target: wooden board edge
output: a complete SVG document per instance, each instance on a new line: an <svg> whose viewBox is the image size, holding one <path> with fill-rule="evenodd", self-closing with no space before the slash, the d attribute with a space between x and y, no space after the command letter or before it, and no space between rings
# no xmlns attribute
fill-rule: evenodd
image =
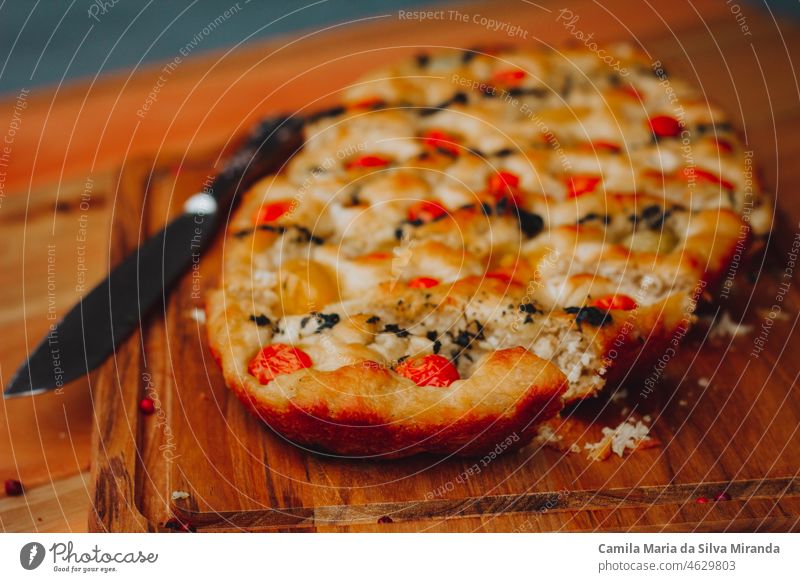
<svg viewBox="0 0 800 582"><path fill-rule="evenodd" d="M520 495L501 495L462 499L442 499L407 502L327 506L315 508L274 509L222 512L196 512L178 502L172 504L173 513L184 522L199 530L214 531L233 528L248 529L332 527L342 525L374 524L381 518L390 517L393 522L404 522L453 518L477 517L515 513L533 515L544 512L561 512L614 509L624 507L633 508L684 503L703 497L711 500L723 491L733 500L745 500L761 498L777 499L789 496L800 496L800 477L791 476L775 478L746 480L729 483L699 483L569 492L539 492Z"/></svg>

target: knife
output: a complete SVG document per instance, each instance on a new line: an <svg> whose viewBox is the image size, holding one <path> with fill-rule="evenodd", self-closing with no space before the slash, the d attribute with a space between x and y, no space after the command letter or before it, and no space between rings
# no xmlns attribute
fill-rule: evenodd
<svg viewBox="0 0 800 582"><path fill-rule="evenodd" d="M164 299L169 288L188 268L210 241L240 190L244 191L258 178L274 170L302 146L303 119L292 116L279 116L262 121L231 157L209 187L189 198L185 204L183 213L130 254L99 284L76 304L48 333L14 375L3 393L5 398L38 394L58 388L96 368L136 329L145 313L158 301Z"/></svg>

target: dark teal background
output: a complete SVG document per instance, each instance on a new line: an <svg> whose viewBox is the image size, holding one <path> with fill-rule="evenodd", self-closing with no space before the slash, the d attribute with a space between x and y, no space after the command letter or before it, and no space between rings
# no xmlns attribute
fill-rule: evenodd
<svg viewBox="0 0 800 582"><path fill-rule="evenodd" d="M234 4L236 0L198 0L194 1L146 0L82 0L0 0L0 92L14 91L22 87L59 83L64 79L92 76L104 72L135 67L139 63L173 59L192 38ZM298 30L315 28L372 15L391 13L403 8L447 2L427 0L322 0L239 0L240 11L221 24L192 51L192 57L210 50ZM89 16L90 6L109 5L105 14L95 7L96 20ZM268 26L270 22L285 15L283 19Z"/></svg>
<svg viewBox="0 0 800 582"><path fill-rule="evenodd" d="M192 1L146 0L108 0L0 0L0 93L46 84L56 84L75 77L91 77L108 71L133 68L140 63L172 59L188 41L235 2L231 0L198 0ZM238 14L224 22L202 41L192 55L238 43L304 29L314 28L371 15L391 13L406 7L447 3L440 0L323 0L319 2L308 0L240 0L241 9ZM769 0L768 4L779 14L800 14L799 0ZM95 5L96 21L87 13ZM109 6L104 15L98 7L101 3ZM266 27L271 21L288 14L285 18ZM763 1L749 0L752 5L763 5Z"/></svg>

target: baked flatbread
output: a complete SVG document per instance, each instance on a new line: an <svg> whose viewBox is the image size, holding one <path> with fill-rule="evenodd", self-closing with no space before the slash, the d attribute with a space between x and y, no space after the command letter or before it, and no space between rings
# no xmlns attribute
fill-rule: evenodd
<svg viewBox="0 0 800 582"><path fill-rule="evenodd" d="M311 449L345 455L399 457L422 452L471 455L494 449L503 440L523 444L567 402L590 396L634 371L643 372L686 334L698 296L716 288L752 240L770 231L771 206L758 189L749 159L724 114L686 83L653 70L648 60L625 45L607 48L619 63L614 69L589 51L470 50L425 54L376 72L343 92L341 105L308 117L304 145L277 175L266 176L245 195L227 229L222 286L207 298L209 343L223 370L226 383L250 410L288 440Z"/></svg>

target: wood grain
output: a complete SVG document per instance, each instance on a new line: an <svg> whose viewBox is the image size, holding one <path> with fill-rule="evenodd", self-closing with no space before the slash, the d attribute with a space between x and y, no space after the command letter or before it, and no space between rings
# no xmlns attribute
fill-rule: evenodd
<svg viewBox="0 0 800 582"><path fill-rule="evenodd" d="M142 119L135 114L159 75L160 65L61 89L36 90L30 95L3 184L0 219L5 237L0 256L0 320L5 331L0 370L4 382L47 326L46 312L53 301L59 315L76 299L77 230L88 213L87 285L99 280L124 248L162 223L183 197L207 174L224 145L257 117L278 111L317 107L334 99L328 95L373 65L432 44L461 46L508 39L470 23L404 22L393 17L312 36L291 45L283 39L184 61L160 93L156 106ZM203 353L197 326L187 329L183 309L192 304L176 293L165 316L150 318L144 336L132 339L127 351L143 343L148 365L141 355L119 354L113 366L93 378L94 398L90 397L86 379L60 393L4 403L0 421L0 477L21 479L32 492L54 490L89 464L91 431L97 429L95 475L104 470L104 495L92 513L93 528L114 527L122 511L132 512L124 528L156 528L176 510L195 511L242 509L259 513L268 508L348 507L388 502L374 492L371 467L311 458L254 428L240 407L229 399L209 363L188 374L180 365ZM797 415L793 328L798 301L793 291L784 311L791 320L779 322L761 359L748 363L749 342L745 337L691 363L690 376L641 405L656 415L655 428L666 447L637 454L621 463L625 473L638 478L628 483L608 465L597 468L578 458L568 467L554 451L533 452L525 464L548 468L528 483L502 478L519 459L483 473L437 503L484 495L527 495L533 502L573 482L575 491L625 490L674 483L685 485L796 477L800 464L786 443L796 442ZM784 249L798 228L800 201L789 192L800 182L798 88L789 57L797 53L797 26L746 7L751 36L744 36L724 2L660 3L656 9L629 10L621 0L600 4L579 0L569 6L598 40L635 39L679 74L692 80L737 117L770 190L777 190L782 220L777 239ZM301 528L325 531L447 529L454 531L531 529L796 528L798 509L794 498L759 497L703 507L665 502L643 509L627 507L417 520L408 516L391 524L307 522ZM561 43L571 38L551 14L523 2L499 2L460 9L522 24L531 32L527 42ZM385 469L399 481L393 496L405 503L457 476L463 467L439 467L420 483L408 484L409 467ZM135 399L145 388L144 374L149 372L169 421L135 417ZM756 301L732 304L732 313L760 326L759 308L772 303L776 290L768 277L761 278ZM0 517L5 531L26 531L33 523L24 518L30 498L2 499ZM182 507L171 507L170 490L190 486L201 468L220 478ZM47 289L48 244L55 245L59 264L54 293ZM671 366L672 382L679 381L696 348L690 345ZM209 447L206 454L178 457L171 473L169 459L198 444ZM214 254L203 260L204 286L214 280ZM786 261L779 248L771 252L772 270L778 273ZM180 165L186 174L174 194L174 169ZM85 213L79 205L90 181L91 201ZM713 378L707 391L691 385L699 377ZM236 465L242 467L230 486L224 482ZM116 408L105 410L107 400L119 397ZM109 411L119 422L103 427ZM221 445L230 457L211 455ZM726 430L707 430L723 420ZM562 5L544 2L545 9L556 10ZM114 169L124 162L128 168L120 175ZM194 391L185 383L206 382Z"/></svg>

